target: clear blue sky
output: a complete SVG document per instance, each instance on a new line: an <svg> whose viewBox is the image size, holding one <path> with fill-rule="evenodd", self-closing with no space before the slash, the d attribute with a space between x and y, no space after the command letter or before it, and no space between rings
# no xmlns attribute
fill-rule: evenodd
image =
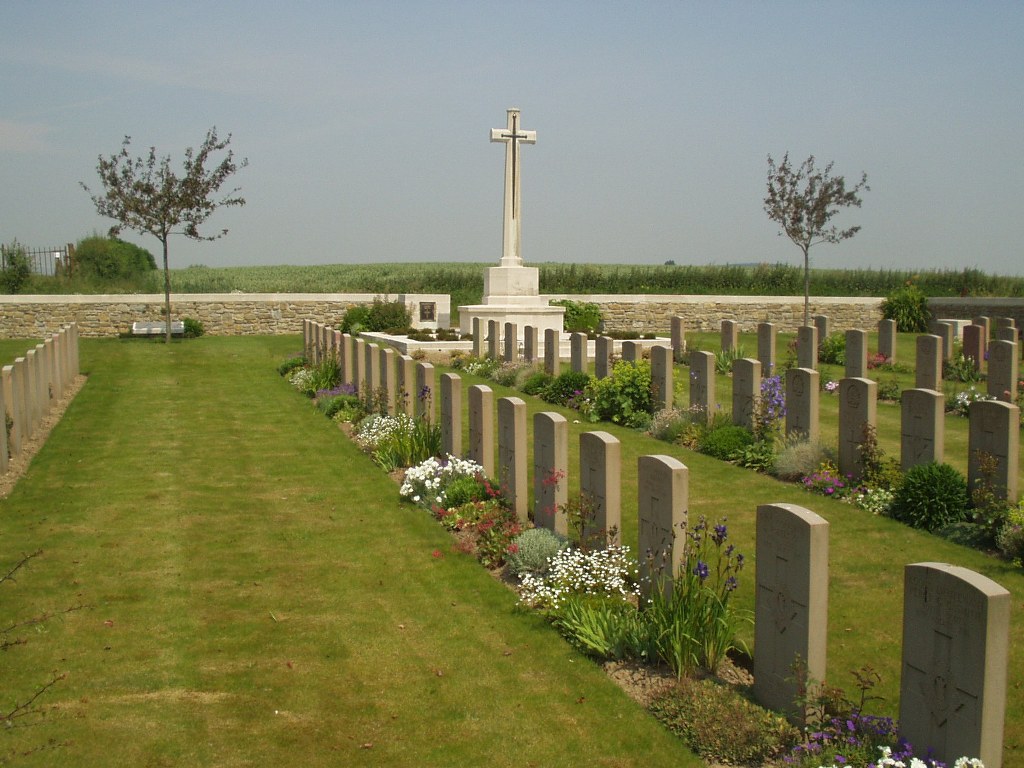
<svg viewBox="0 0 1024 768"><path fill-rule="evenodd" d="M48 247L108 229L77 182L98 186L97 155L115 153L127 133L140 154L152 145L177 159L214 125L251 164L234 177L249 205L216 213L209 227L231 232L212 244L172 239L171 266L499 260L501 253L503 145L489 143L489 129L504 126L506 107L520 107L523 128L538 131L538 144L522 148L523 256L528 262L725 264L762 261L798 263L800 254L763 213L767 155L815 156L852 180L865 170L872 190L839 224L863 226L854 240L811 250L814 266L944 268L1024 275L1024 3L1016 2L397 2L145 2L6 0L0 7L0 240ZM154 238L128 234L128 238L159 254Z"/></svg>

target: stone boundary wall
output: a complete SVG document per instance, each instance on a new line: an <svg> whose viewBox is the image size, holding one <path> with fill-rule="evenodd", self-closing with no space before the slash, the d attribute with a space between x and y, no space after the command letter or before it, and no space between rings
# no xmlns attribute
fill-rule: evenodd
<svg viewBox="0 0 1024 768"><path fill-rule="evenodd" d="M194 318L202 323L208 335L277 335L302 333L302 320L313 319L339 326L344 313L352 306L372 303L380 294L171 294L172 319ZM76 322L81 336L108 337L130 332L133 322L162 321L164 317L164 296L160 294L128 294L124 295L18 295L0 296L0 338L34 338L53 332L70 323ZM415 327L449 326L450 298L446 294L406 294L393 297L405 302L412 312ZM421 301L435 304L437 321L416 322Z"/></svg>
<svg viewBox="0 0 1024 768"><path fill-rule="evenodd" d="M941 297L928 299L928 305L935 319L962 319L969 320L979 316L987 316L993 319L997 317L1014 317L1017 328L1024 327L1024 298L1006 298L984 297L975 298Z"/></svg>
<svg viewBox="0 0 1024 768"><path fill-rule="evenodd" d="M718 331L723 320L736 320L743 332L754 332L758 322L773 322L777 331L792 332L803 322L803 297L672 295L547 295L547 298L598 303L608 332L633 331L669 334L673 315L683 317L687 331ZM202 322L208 335L301 334L303 320L310 319L337 326L346 310L353 305L371 303L377 294L172 294L172 311L176 320L189 316ZM140 295L0 296L0 338L36 338L75 322L82 336L99 337L128 333L133 322L162 320L164 298L159 294ZM881 317L881 298L811 297L811 315L826 315L834 332L852 329L874 330ZM928 301L935 318L971 318L979 315L1016 317L1018 327L1024 326L1024 298L938 298ZM436 321L419 323L426 327L450 326L448 295L408 295L398 296L412 306L414 319L420 302L436 303Z"/></svg>
<svg viewBox="0 0 1024 768"><path fill-rule="evenodd" d="M669 334L671 327L671 316L681 316L686 331L718 331L723 320L736 320L742 332L755 332L758 322L772 322L780 332L794 332L803 322L804 296L721 296L699 295L551 295L546 298L591 302L599 305L604 321L604 330L608 332L642 331ZM827 315L833 332L854 329L875 330L881 318L881 298L812 297L810 301L810 315Z"/></svg>

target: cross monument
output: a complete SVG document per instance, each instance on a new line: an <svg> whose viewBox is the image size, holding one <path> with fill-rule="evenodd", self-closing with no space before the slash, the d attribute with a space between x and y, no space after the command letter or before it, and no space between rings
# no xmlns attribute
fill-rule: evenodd
<svg viewBox="0 0 1024 768"><path fill-rule="evenodd" d="M519 147L520 143L536 144L536 131L523 131L519 129L519 109L510 107L507 111L507 127L503 129L492 129L490 133L490 142L505 142L505 177L503 223L503 248L500 262L502 266L521 266L523 262L521 255L520 194L520 174Z"/></svg>
<svg viewBox="0 0 1024 768"><path fill-rule="evenodd" d="M539 268L524 266L521 251L521 183L520 144L536 144L536 132L523 130L520 126L520 116L518 108L508 108L507 113L507 127L490 130L490 141L505 143L505 151L502 255L498 265L486 269L484 275L484 293L480 304L459 307L461 331L465 334L471 332L473 320L477 318L484 324L495 322L502 326L509 323L516 325L516 345L524 340L527 326L531 327L539 338L545 338L547 329L562 334L564 307L550 306L548 300L539 294ZM541 354L544 350L534 350L535 354Z"/></svg>

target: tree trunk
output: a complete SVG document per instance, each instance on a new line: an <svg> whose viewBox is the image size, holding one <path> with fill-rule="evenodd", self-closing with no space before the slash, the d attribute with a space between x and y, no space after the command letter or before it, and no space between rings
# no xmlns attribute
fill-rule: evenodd
<svg viewBox="0 0 1024 768"><path fill-rule="evenodd" d="M172 339L171 326L170 280L169 274L167 237L162 238L163 252L164 283L165 293L165 329L166 333L165 340L167 344L170 344Z"/></svg>
<svg viewBox="0 0 1024 768"><path fill-rule="evenodd" d="M809 247L804 247L804 309L803 324L805 327L810 325L809 318ZM165 263L166 265L166 256Z"/></svg>

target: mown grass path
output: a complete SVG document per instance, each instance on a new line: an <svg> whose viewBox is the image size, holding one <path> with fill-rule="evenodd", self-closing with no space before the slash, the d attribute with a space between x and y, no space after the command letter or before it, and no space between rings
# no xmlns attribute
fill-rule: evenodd
<svg viewBox="0 0 1024 768"><path fill-rule="evenodd" d="M0 559L5 567L27 551L44 550L13 582L0 585L0 619L4 623L82 603L86 608L15 633L29 642L0 654L4 711L60 671L69 675L38 702L48 715L37 724L0 733L0 758L21 765L129 766L490 765L681 766L700 762L538 618L516 612L514 596L467 556L453 553L448 535L428 517L398 503L395 486L327 420L318 415L275 374L275 365L298 348L296 338L207 338L166 346L145 341L83 340L82 365L89 381L11 496L0 502ZM63 745L17 756L55 740Z"/></svg>

